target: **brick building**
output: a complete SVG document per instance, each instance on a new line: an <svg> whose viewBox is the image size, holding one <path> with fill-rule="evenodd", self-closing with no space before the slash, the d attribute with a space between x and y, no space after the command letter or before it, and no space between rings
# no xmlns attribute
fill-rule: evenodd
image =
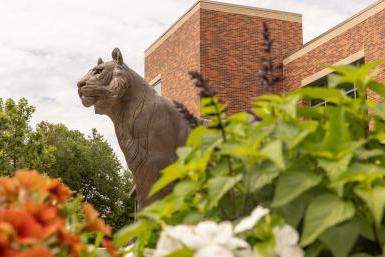
<svg viewBox="0 0 385 257"><path fill-rule="evenodd" d="M199 71L208 78L221 99L228 103L230 113L245 110L252 97L262 93L262 89L258 84L257 72L260 66L262 36L262 23L266 22L274 42L273 47L276 61L283 65L282 75L285 79L283 83L275 87L275 93L283 93L302 86L323 86L330 71L324 68L323 64L358 64L385 57L385 0L378 1L364 10L307 43L303 45L302 32L302 18L300 14L215 2L204 0L200 0L145 51L145 78L152 85L160 91L162 95L182 102L192 111L199 114L199 100L192 83L187 74L191 69ZM354 98L355 88L347 88L348 93ZM379 79L385 82L385 74L381 74ZM376 98L375 94L370 96L372 98Z"/></svg>

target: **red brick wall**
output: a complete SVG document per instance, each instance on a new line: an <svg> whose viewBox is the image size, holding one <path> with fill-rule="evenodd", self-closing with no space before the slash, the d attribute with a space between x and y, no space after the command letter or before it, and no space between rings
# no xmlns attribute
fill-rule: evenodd
<svg viewBox="0 0 385 257"><path fill-rule="evenodd" d="M302 23L270 19L253 16L244 15L201 9L200 19L201 17L201 63L200 67L203 75L208 78L222 100L228 104L228 112L232 113L246 110L249 106L250 101L257 95L262 93L262 89L258 86L258 82L257 72L259 68L260 61L260 57L263 56L262 49L262 22L267 22L272 38L275 42L273 47L274 53L277 57L277 62L282 62L283 58L290 52L302 46ZM276 89L281 91L281 86Z"/></svg>
<svg viewBox="0 0 385 257"><path fill-rule="evenodd" d="M284 66L284 74L286 78L284 83L285 91L290 91L300 86L303 79L325 68L321 64L333 64L363 49L365 53L365 62L366 62L385 57L385 43L384 39L385 33L385 10L372 16L350 29L307 53ZM379 77L380 81L385 82L385 73L381 73ZM373 94L370 94L370 98L375 99L378 97Z"/></svg>
<svg viewBox="0 0 385 257"><path fill-rule="evenodd" d="M199 114L199 100L194 87L187 74L189 70L198 70L207 78L208 78L221 99L228 104L229 114L247 109L252 98L262 92L258 84L257 72L262 54L262 22L266 21L270 29L274 42L274 51L277 56L277 62L282 62L283 57L292 51L302 46L302 23L292 22L224 12L200 9L159 46L146 57L145 64L145 79L150 81L160 74L162 81L162 95L182 102L195 113ZM281 86L276 90L282 91Z"/></svg>
<svg viewBox="0 0 385 257"><path fill-rule="evenodd" d="M171 99L184 103L189 109L195 113L199 113L199 99L187 72L193 70L199 70L199 60L200 24L200 13L197 12L192 16L158 47L145 58L145 79L149 82L159 75L161 75L162 85L162 95Z"/></svg>

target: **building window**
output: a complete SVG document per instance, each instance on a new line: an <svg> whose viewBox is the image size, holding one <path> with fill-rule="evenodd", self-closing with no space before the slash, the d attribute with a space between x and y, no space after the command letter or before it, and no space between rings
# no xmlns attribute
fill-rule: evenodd
<svg viewBox="0 0 385 257"><path fill-rule="evenodd" d="M159 80L153 84L153 87L158 94L161 95L161 87L162 85L161 80Z"/></svg>
<svg viewBox="0 0 385 257"><path fill-rule="evenodd" d="M338 88L343 89L346 95L353 98L355 100L358 96L357 88L353 87L355 86L351 84L342 84L338 86ZM307 87L322 87L326 88L327 86L327 76L325 76L313 82L306 86ZM308 105L311 107L326 106L328 102L321 100L323 99L310 99ZM362 58L352 63L351 65L358 66L360 66L364 64L364 58Z"/></svg>

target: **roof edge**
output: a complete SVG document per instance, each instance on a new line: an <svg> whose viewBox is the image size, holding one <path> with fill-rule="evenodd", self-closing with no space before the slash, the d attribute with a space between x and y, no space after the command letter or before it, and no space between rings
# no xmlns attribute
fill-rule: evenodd
<svg viewBox="0 0 385 257"><path fill-rule="evenodd" d="M159 37L145 50L145 56L148 56L150 54L162 43L191 17L197 11L201 9L217 11L247 15L289 21L302 23L302 15L297 13L267 9L249 6L226 3L208 0L199 0L191 7Z"/></svg>
<svg viewBox="0 0 385 257"><path fill-rule="evenodd" d="M362 22L373 16L379 12L385 9L385 0L377 0L377 1L349 18L341 22L335 26L316 37L305 44L299 49L296 50L291 53L283 60L283 64L285 65L301 57L307 53L313 50L332 39L338 36L357 25Z"/></svg>

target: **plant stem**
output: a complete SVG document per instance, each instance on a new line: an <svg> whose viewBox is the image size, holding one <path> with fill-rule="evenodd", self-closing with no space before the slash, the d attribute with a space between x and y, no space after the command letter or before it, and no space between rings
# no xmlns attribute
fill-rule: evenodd
<svg viewBox="0 0 385 257"><path fill-rule="evenodd" d="M379 251L379 252L382 256L382 248L381 243L379 237L378 231L376 225L374 224L373 223L372 227L376 243L377 243Z"/></svg>
<svg viewBox="0 0 385 257"><path fill-rule="evenodd" d="M223 121L222 122L221 112L219 108L217 103L213 100L210 102L213 104L218 121L218 128L220 129L222 137L224 142L227 142L227 135L225 129L225 125ZM234 211L234 218L238 217L237 216L236 199L234 189L233 187L230 191L230 196ZM228 156L226 157L227 161L229 170L229 174L232 175L234 174L232 162L230 156Z"/></svg>

